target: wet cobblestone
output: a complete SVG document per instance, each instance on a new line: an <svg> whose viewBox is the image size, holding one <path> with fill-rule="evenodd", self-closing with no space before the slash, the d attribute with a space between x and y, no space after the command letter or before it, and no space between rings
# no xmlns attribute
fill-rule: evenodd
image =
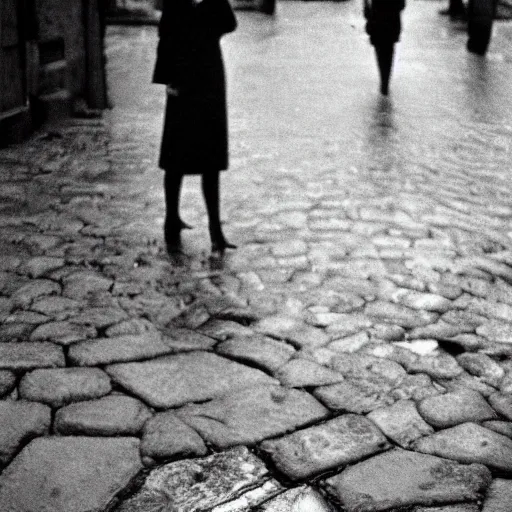
<svg viewBox="0 0 512 512"><path fill-rule="evenodd" d="M156 167L164 100L161 88L149 84L156 42L155 27L110 27L107 42L110 89L116 107L100 120L75 119L0 152L0 422L4 428L0 437L0 508L15 512L115 510L243 512L342 512L390 510L406 505L418 511L506 512L512 478L512 235L511 187L512 103L507 85L512 77L512 57L505 43L512 30L510 23L498 23L485 60L465 53L465 32L437 15L438 3L417 0L407 6L390 99L378 98L374 57L365 34L359 6L354 3L281 2L275 19L253 12L239 12L240 28L224 41L230 100L231 170L223 175L223 214L227 233L240 247L224 258L210 258L205 215L196 178L187 178L182 199L184 218L195 227L184 235L185 256L181 262L170 261L163 249L163 176Z"/></svg>

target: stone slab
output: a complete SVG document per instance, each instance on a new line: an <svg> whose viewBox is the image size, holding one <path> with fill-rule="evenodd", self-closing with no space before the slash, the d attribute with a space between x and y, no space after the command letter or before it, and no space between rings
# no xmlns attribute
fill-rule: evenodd
<svg viewBox="0 0 512 512"><path fill-rule="evenodd" d="M359 414L367 413L375 409L392 404L395 400L385 392L380 393L376 393L372 390L366 389L354 381L345 381L340 383L316 388L313 393L315 397L330 409L334 411L338 411L351 412Z"/></svg>
<svg viewBox="0 0 512 512"><path fill-rule="evenodd" d="M113 281L93 271L78 271L66 276L63 280L64 287L63 292L64 296L79 300L85 298L89 294L108 290L112 287Z"/></svg>
<svg viewBox="0 0 512 512"><path fill-rule="evenodd" d="M105 369L113 380L144 400L149 405L159 408L171 408L191 402L202 401L214 398L234 390L260 383L274 384L278 382L261 371L237 363L207 352L194 352L162 357L148 362L117 364L109 366Z"/></svg>
<svg viewBox="0 0 512 512"><path fill-rule="evenodd" d="M512 370L507 370L501 382L500 383L499 389L502 393L511 394L512 394Z"/></svg>
<svg viewBox="0 0 512 512"><path fill-rule="evenodd" d="M368 333L363 331L359 333L354 334L344 337L336 339L326 346L330 349L339 352L344 352L351 353L359 351L361 348L370 343L370 337Z"/></svg>
<svg viewBox="0 0 512 512"><path fill-rule="evenodd" d="M167 329L163 331L163 341L176 352L181 352L197 350L208 350L217 344L217 340L191 330L175 328L176 329Z"/></svg>
<svg viewBox="0 0 512 512"><path fill-rule="evenodd" d="M485 383L477 377L471 375L465 371L456 377L448 379L442 379L440 378L436 379L436 383L440 385L444 390L449 391L472 390L477 392L487 399L492 394L496 393L496 389Z"/></svg>
<svg viewBox="0 0 512 512"><path fill-rule="evenodd" d="M331 311L329 307L323 306L317 306L316 309L309 308L307 316L305 318L308 323L316 327L324 328L337 322L338 321L343 321L345 315L341 313L335 313Z"/></svg>
<svg viewBox="0 0 512 512"><path fill-rule="evenodd" d="M109 376L99 368L60 368L58 369L38 369L23 375L19 385L20 396L28 400L45 403L53 407L60 407L68 403L99 398L109 393L112 389Z"/></svg>
<svg viewBox="0 0 512 512"><path fill-rule="evenodd" d="M509 323L496 320L490 320L476 328L476 333L479 335L484 337L490 341L493 342L512 343L512 325Z"/></svg>
<svg viewBox="0 0 512 512"><path fill-rule="evenodd" d="M330 366L335 370L347 377L356 380L376 383L380 384L383 388L393 387L399 384L406 376L406 372L402 366L396 362L382 357L377 357L363 353L347 354L339 354L331 360Z"/></svg>
<svg viewBox="0 0 512 512"><path fill-rule="evenodd" d="M18 342L27 341L30 335L34 328L33 325L19 322L21 323L5 323L0 326L0 343L14 342Z"/></svg>
<svg viewBox="0 0 512 512"><path fill-rule="evenodd" d="M197 329L199 332L204 335L212 338L218 341L223 341L238 336L250 336L254 333L252 329L234 321L228 320L223 320L216 318L211 318Z"/></svg>
<svg viewBox="0 0 512 512"><path fill-rule="evenodd" d="M396 399L412 399L416 401L421 400L426 397L436 395L441 392L438 386L436 387L429 376L425 374L414 374L405 376L398 386L390 392L390 396Z"/></svg>
<svg viewBox="0 0 512 512"><path fill-rule="evenodd" d="M463 503L459 504L434 507L417 507L412 510L412 512L480 512L480 508L478 504L474 503Z"/></svg>
<svg viewBox="0 0 512 512"><path fill-rule="evenodd" d="M354 334L370 328L376 323L371 318L360 313L352 313L350 314L341 314L339 319L335 322L327 327L326 331L334 338L338 338Z"/></svg>
<svg viewBox="0 0 512 512"><path fill-rule="evenodd" d="M88 325L100 329L104 329L127 319L128 317L127 313L122 309L115 307L89 307L84 309L75 315L69 318L70 322L80 325Z"/></svg>
<svg viewBox="0 0 512 512"><path fill-rule="evenodd" d="M284 385L291 387L314 387L338 383L345 379L342 374L310 360L309 359L292 359L279 368L273 375Z"/></svg>
<svg viewBox="0 0 512 512"><path fill-rule="evenodd" d="M465 353L457 356L457 361L467 372L480 378L484 382L494 387L499 388L501 382L505 374L503 368L494 360L485 354L481 353Z"/></svg>
<svg viewBox="0 0 512 512"><path fill-rule="evenodd" d="M510 421L512 421L512 394L498 393L494 393L489 397L489 401L492 407L501 415Z"/></svg>
<svg viewBox="0 0 512 512"><path fill-rule="evenodd" d="M2 257L0 261L0 271L14 271L21 265L22 261L20 257L12 255L6 254L2 254Z"/></svg>
<svg viewBox="0 0 512 512"><path fill-rule="evenodd" d="M11 272L8 275L8 279L5 280L2 287L2 297L5 299L15 293L24 286L33 282L33 281L26 276L22 276L17 273ZM6 305L2 303L2 314L10 310L11 310L13 303L7 298L9 306L5 307Z"/></svg>
<svg viewBox="0 0 512 512"><path fill-rule="evenodd" d="M482 426L495 431L512 439L512 422L496 420L492 421L488 421L482 422Z"/></svg>
<svg viewBox="0 0 512 512"><path fill-rule="evenodd" d="M241 496L226 503L214 507L209 511L214 512L246 512L256 510L261 511L266 510L263 508L268 501L275 496L281 494L286 489L276 480L272 479L253 489L250 489Z"/></svg>
<svg viewBox="0 0 512 512"><path fill-rule="evenodd" d="M21 371L39 368L52 368L65 366L65 359L62 347L46 342L35 343L27 342L21 342L17 343L0 343L0 369L6 369L15 371Z"/></svg>
<svg viewBox="0 0 512 512"><path fill-rule="evenodd" d="M480 498L491 482L491 472L484 466L479 464L465 465L424 454L397 449L374 457L353 466L326 481L330 492L339 500L347 512L377 512L417 505L432 505L468 501L475 501Z"/></svg>
<svg viewBox="0 0 512 512"><path fill-rule="evenodd" d="M307 393L294 389L289 389L273 385L260 385L239 390L204 404L190 405L177 410L176 414L186 423L196 430L204 439L216 447L223 448L244 444L251 445L268 438L283 434L327 417L329 413L327 409Z"/></svg>
<svg viewBox="0 0 512 512"><path fill-rule="evenodd" d="M14 388L16 384L16 375L12 372L8 370L0 370L0 397L4 396L11 392Z"/></svg>
<svg viewBox="0 0 512 512"><path fill-rule="evenodd" d="M421 415L428 423L437 428L447 428L460 424L470 422L481 422L487 420L492 420L497 418L496 414L479 392L468 389L460 389L455 391L425 398L418 403L418 410Z"/></svg>
<svg viewBox="0 0 512 512"><path fill-rule="evenodd" d="M377 320L386 322L406 328L414 328L428 325L433 323L439 318L436 313L424 311L418 311L403 305L384 301L378 300L368 304L365 309L365 314L369 317Z"/></svg>
<svg viewBox="0 0 512 512"><path fill-rule="evenodd" d="M134 438L119 438L111 439L87 437L47 437L35 439L27 445L10 465L0 476L0 501L3 510L11 512L87 512L104 510L118 493L125 489L142 468L139 453L139 441Z"/></svg>
<svg viewBox="0 0 512 512"><path fill-rule="evenodd" d="M422 356L412 361L404 364L409 373L424 373L435 379L448 379L456 377L463 373L463 368L459 365L454 357L446 353L441 352L439 355L427 356Z"/></svg>
<svg viewBox="0 0 512 512"><path fill-rule="evenodd" d="M261 320L253 324L252 328L256 331L274 338L286 340L299 348L304 347L313 347L326 345L329 341L328 335L322 330L309 325L297 318L283 315L274 315Z"/></svg>
<svg viewBox="0 0 512 512"><path fill-rule="evenodd" d="M216 506L237 498L249 490L261 485L271 479L268 471L262 462L253 455L244 447L239 447L221 453L217 453L208 457L181 461L170 463L151 471L140 491L120 506L119 512L150 512L158 510L194 511L209 510Z"/></svg>
<svg viewBox="0 0 512 512"><path fill-rule="evenodd" d="M290 241L276 242L271 245L271 252L277 257L282 257L298 255L302 254L306 254L308 250L308 246L305 241L296 239Z"/></svg>
<svg viewBox="0 0 512 512"><path fill-rule="evenodd" d="M405 329L399 326L395 326L388 324L375 324L369 331L371 338L386 341L399 341L403 340L405 333Z"/></svg>
<svg viewBox="0 0 512 512"><path fill-rule="evenodd" d="M66 435L116 436L121 435L135 435L141 431L145 423L152 415L151 411L140 401L131 397L120 395L111 395L102 398L73 404L63 407L56 412L54 423L55 432Z"/></svg>
<svg viewBox="0 0 512 512"><path fill-rule="evenodd" d="M452 302L444 297L436 294L404 289L397 289L393 294L392 300L398 303L415 310L424 311L432 311L441 313L445 313L452 308Z"/></svg>
<svg viewBox="0 0 512 512"><path fill-rule="evenodd" d="M290 479L297 480L308 478L329 470L361 460L361 459L389 448L389 444L380 430L369 420L359 415L347 414L321 424L295 432L280 439L265 441L259 447L270 456L276 467Z"/></svg>
<svg viewBox="0 0 512 512"><path fill-rule="evenodd" d="M124 362L143 360L172 353L173 349L163 342L159 334L149 332L142 335L126 335L79 342L71 346L68 353L69 358L72 363L78 366L93 366Z"/></svg>
<svg viewBox="0 0 512 512"><path fill-rule="evenodd" d="M50 322L40 325L34 329L30 335L29 339L34 342L41 341L50 341L57 344L65 346L88 339L95 338L97 335L97 330L92 326L74 324L66 321L58 321L54 322Z"/></svg>
<svg viewBox="0 0 512 512"><path fill-rule="evenodd" d="M468 352L477 350L489 346L490 342L484 338L475 334L471 333L464 333L448 338L444 341L457 346L463 350Z"/></svg>
<svg viewBox="0 0 512 512"><path fill-rule="evenodd" d="M318 491L308 486L302 486L297 488L291 489L270 500L261 507L261 512L334 512L334 508L328 503Z"/></svg>
<svg viewBox="0 0 512 512"><path fill-rule="evenodd" d="M403 448L408 448L415 440L434 432L433 428L427 423L423 419L418 412L414 401L410 400L401 400L390 406L377 409L369 413L367 417L376 424L385 435Z"/></svg>
<svg viewBox="0 0 512 512"><path fill-rule="evenodd" d="M439 342L434 338L409 338L409 341L400 342L396 342L392 345L396 348L400 348L408 350L414 354L418 356L414 361L415 361L420 357L429 356L435 356L439 355Z"/></svg>
<svg viewBox="0 0 512 512"><path fill-rule="evenodd" d="M466 423L440 431L431 436L420 439L412 446L417 451L456 460L463 463L479 463L484 464L494 469L505 471L512 471L512 440L494 431L485 428L475 423Z"/></svg>
<svg viewBox="0 0 512 512"><path fill-rule="evenodd" d="M37 279L24 285L17 289L10 297L13 304L14 305L19 308L27 308L32 302L34 300L40 297L45 296L60 294L61 288L59 284L54 281L46 279Z"/></svg>
<svg viewBox="0 0 512 512"><path fill-rule="evenodd" d="M509 512L512 508L512 480L507 480L499 478L496 478L492 483L487 492L483 506L482 512Z"/></svg>
<svg viewBox="0 0 512 512"><path fill-rule="evenodd" d="M49 407L41 404L21 400L19 401L5 400L0 402L0 425L2 426L0 430L0 469L7 465L15 454L21 447L24 442L30 438L47 434L51 426L51 411Z"/></svg>
<svg viewBox="0 0 512 512"><path fill-rule="evenodd" d="M465 330L459 326L454 325L440 320L437 323L414 329L408 332L408 339L436 339L452 338L465 332Z"/></svg>
<svg viewBox="0 0 512 512"><path fill-rule="evenodd" d="M60 319L69 315L78 310L80 306L79 302L65 297L57 296L51 296L49 297L43 297L36 300L31 304L30 310L45 315L50 318L56 319Z"/></svg>
<svg viewBox="0 0 512 512"><path fill-rule="evenodd" d="M65 262L64 258L52 257L41 256L36 256L26 262L18 269L20 273L26 274L30 277L34 278L38 278L42 276L48 272L64 266Z"/></svg>
<svg viewBox="0 0 512 512"><path fill-rule="evenodd" d="M207 322L211 317L206 307L199 301L189 306L177 317L173 319L172 326L194 330Z"/></svg>
<svg viewBox="0 0 512 512"><path fill-rule="evenodd" d="M34 311L22 310L14 310L9 316L2 315L2 319L5 324L26 324L31 326L32 329L39 325L47 322L52 319L46 315Z"/></svg>
<svg viewBox="0 0 512 512"><path fill-rule="evenodd" d="M294 348L289 345L285 342L276 340L263 336L254 335L249 337L236 337L225 341L219 344L216 348L217 353L223 355L242 361L246 361L273 372L290 360L296 352Z"/></svg>
<svg viewBox="0 0 512 512"><path fill-rule="evenodd" d="M127 335L144 335L150 333L155 333L159 332L152 322L145 318L131 318L111 326L106 329L105 332L106 337L111 338Z"/></svg>
<svg viewBox="0 0 512 512"><path fill-rule="evenodd" d="M179 456L203 456L207 454L207 449L202 439L197 432L180 420L172 411L162 413L158 413L145 423L141 443L141 454L155 459L164 459Z"/></svg>

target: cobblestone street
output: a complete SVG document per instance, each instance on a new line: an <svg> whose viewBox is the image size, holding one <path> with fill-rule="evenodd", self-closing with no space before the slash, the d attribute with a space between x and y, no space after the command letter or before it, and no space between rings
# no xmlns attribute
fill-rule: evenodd
<svg viewBox="0 0 512 512"><path fill-rule="evenodd" d="M198 177L186 177L182 217L195 228L184 234L185 259L171 262L163 246L163 174L157 167L165 89L150 83L157 38L156 27L110 26L107 35L108 78L113 108L100 119L74 119L40 132L25 143L0 150L0 512L512 512L512 96L512 22L497 22L487 57L467 54L465 26L437 15L442 2L410 0L404 13L404 33L398 49L389 98L379 97L375 58L364 29L360 2L280 2L275 17L238 10L239 29L222 41L228 81L231 165L221 179L225 234L239 247L222 258L212 258Z"/></svg>

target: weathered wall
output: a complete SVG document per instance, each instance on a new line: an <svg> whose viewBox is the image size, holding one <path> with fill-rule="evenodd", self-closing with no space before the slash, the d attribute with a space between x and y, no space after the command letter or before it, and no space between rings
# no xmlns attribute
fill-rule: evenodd
<svg viewBox="0 0 512 512"><path fill-rule="evenodd" d="M74 96L83 94L86 84L86 57L84 35L84 23L83 4L82 0L37 0L37 8L39 23L39 37L40 47L44 54L45 43L62 39L64 43L65 58L68 64L67 73L67 88Z"/></svg>

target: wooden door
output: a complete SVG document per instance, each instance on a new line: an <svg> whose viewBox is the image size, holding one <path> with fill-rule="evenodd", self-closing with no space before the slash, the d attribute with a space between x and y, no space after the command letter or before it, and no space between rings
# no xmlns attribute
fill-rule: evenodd
<svg viewBox="0 0 512 512"><path fill-rule="evenodd" d="M25 52L25 43L21 29L20 0L0 0L0 120L10 117L28 110L26 79Z"/></svg>

